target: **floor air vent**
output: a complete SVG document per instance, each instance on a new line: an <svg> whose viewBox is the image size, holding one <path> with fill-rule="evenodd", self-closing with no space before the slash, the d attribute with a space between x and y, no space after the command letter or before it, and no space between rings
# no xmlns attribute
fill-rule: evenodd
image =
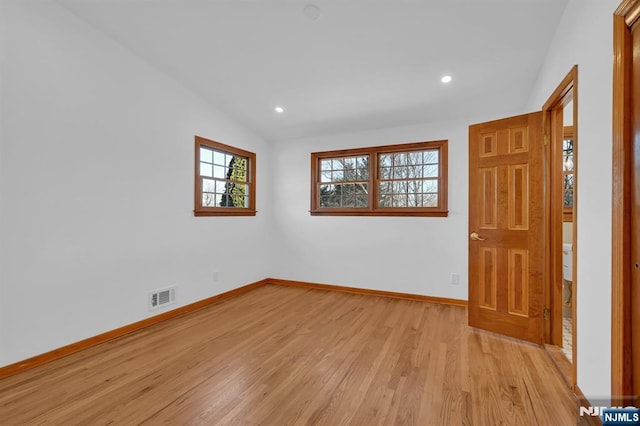
<svg viewBox="0 0 640 426"><path fill-rule="evenodd" d="M154 310L171 304L175 302L175 287L167 288L166 289L158 290L149 293L149 310Z"/></svg>

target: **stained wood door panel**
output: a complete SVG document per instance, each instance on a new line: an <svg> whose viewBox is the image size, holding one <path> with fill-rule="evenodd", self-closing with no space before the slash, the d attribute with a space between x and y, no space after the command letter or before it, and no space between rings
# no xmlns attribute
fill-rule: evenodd
<svg viewBox="0 0 640 426"><path fill-rule="evenodd" d="M528 230L528 215L530 199L529 198L529 169L527 164L518 164L516 165L510 165L508 171L508 202L508 211L509 229L514 230L519 229L524 230Z"/></svg>
<svg viewBox="0 0 640 426"><path fill-rule="evenodd" d="M496 303L497 295L497 249L492 247L479 247L479 266L482 273L479 274L479 283L478 281L480 299L479 301L480 307L495 310L497 307Z"/></svg>
<svg viewBox="0 0 640 426"><path fill-rule="evenodd" d="M480 135L481 145L479 151L480 157L492 157L498 155L497 144L497 132L492 132L488 133L483 133Z"/></svg>
<svg viewBox="0 0 640 426"><path fill-rule="evenodd" d="M529 254L528 250L514 249L508 249L508 255L509 283L508 287L509 301L509 314L517 315L528 316L528 310L529 280L528 276L529 268Z"/></svg>
<svg viewBox="0 0 640 426"><path fill-rule="evenodd" d="M480 207L479 211L481 215L479 226L480 229L497 229L497 213L498 209L497 200L497 184L498 180L497 175L498 170L496 166L490 168L481 168L480 171L481 180L480 182L481 186Z"/></svg>
<svg viewBox="0 0 640 426"><path fill-rule="evenodd" d="M510 133L509 142L509 153L513 154L515 153L528 152L529 147L528 132L528 128L524 126L522 127L514 127L509 129Z"/></svg>
<svg viewBox="0 0 640 426"><path fill-rule="evenodd" d="M542 113L533 113L520 116L469 126L469 233L479 233L479 240L469 242L469 324L476 327L542 344L543 283L542 278L543 265L542 246L543 237L542 134Z"/></svg>

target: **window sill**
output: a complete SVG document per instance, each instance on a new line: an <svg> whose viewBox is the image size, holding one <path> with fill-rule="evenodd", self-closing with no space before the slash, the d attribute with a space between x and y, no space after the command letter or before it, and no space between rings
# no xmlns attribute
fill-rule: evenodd
<svg viewBox="0 0 640 426"><path fill-rule="evenodd" d="M448 210L432 210L428 211L408 210L379 210L375 211L365 210L346 210L348 211L328 210L324 209L322 210L310 210L309 212L311 216L379 216L400 217L404 216L409 217L448 217Z"/></svg>
<svg viewBox="0 0 640 426"><path fill-rule="evenodd" d="M257 211L253 210L233 210L229 211L194 211L194 216L198 217L217 216L256 216Z"/></svg>

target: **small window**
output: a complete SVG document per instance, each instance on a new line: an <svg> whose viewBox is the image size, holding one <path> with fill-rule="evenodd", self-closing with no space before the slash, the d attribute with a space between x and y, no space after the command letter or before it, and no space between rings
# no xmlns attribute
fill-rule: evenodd
<svg viewBox="0 0 640 426"><path fill-rule="evenodd" d="M564 127L563 136L563 222L569 222L573 221L573 214L575 183L574 158L574 133L573 126Z"/></svg>
<svg viewBox="0 0 640 426"><path fill-rule="evenodd" d="M228 216L232 215L245 216L255 215L255 154L236 148L196 136L195 141L195 206L194 215L199 216Z"/></svg>
<svg viewBox="0 0 640 426"><path fill-rule="evenodd" d="M311 153L312 188L311 215L318 215L442 216L447 216L447 141L425 142L335 151Z"/></svg>

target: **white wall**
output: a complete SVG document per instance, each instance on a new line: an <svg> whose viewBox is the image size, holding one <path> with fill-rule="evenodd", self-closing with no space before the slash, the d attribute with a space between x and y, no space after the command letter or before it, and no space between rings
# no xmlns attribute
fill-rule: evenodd
<svg viewBox="0 0 640 426"><path fill-rule="evenodd" d="M10 36L3 48L2 124L0 157L2 258L0 313L1 333L0 366L5 365L149 317L147 291L176 284L179 306L270 276L268 249L270 232L268 199L259 194L270 179L267 173L268 156L265 142L105 36L91 28L52 1L9 0L3 15ZM233 218L194 218L193 213L193 175L194 133L258 153L258 217ZM213 270L219 270L219 282L213 282Z"/></svg>
<svg viewBox="0 0 640 426"><path fill-rule="evenodd" d="M3 208L2 207L3 192L2 189L2 149L4 134L3 125L4 93L4 82L3 78L5 66L5 43L7 39L5 28L6 26L4 17L6 16L4 2L0 0L0 223L2 223L1 217ZM2 351L4 338L2 308L4 297L2 274L2 267L3 263L2 254L2 250L4 238L1 225L0 228L0 354ZM1 354L0 357L0 365L2 365L1 360Z"/></svg>
<svg viewBox="0 0 640 426"><path fill-rule="evenodd" d="M278 240L274 251L280 255L274 263L275 277L296 280L460 299L467 299L468 159L468 122L425 125L284 141L275 143L272 157L274 186L273 205ZM444 218L436 217L352 217L310 216L310 152L442 139L448 139L449 187L449 216ZM450 284L450 273L460 273L460 284L455 286Z"/></svg>
<svg viewBox="0 0 640 426"><path fill-rule="evenodd" d="M578 385L588 398L610 395L611 257L611 229L612 111L612 15L621 0L570 0L541 70L537 84L529 103L530 109L539 108L543 104L574 64L578 64L578 194L577 245L577 270L576 274L577 284L577 351Z"/></svg>

